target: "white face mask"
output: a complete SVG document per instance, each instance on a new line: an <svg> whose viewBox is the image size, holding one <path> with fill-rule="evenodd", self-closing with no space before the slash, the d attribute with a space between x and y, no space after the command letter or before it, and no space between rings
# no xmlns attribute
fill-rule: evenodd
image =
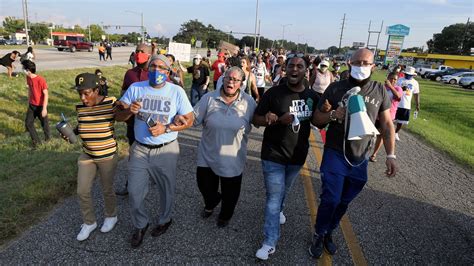
<svg viewBox="0 0 474 266"><path fill-rule="evenodd" d="M201 61L200 59L195 59L193 60L195 65L199 65Z"/></svg>
<svg viewBox="0 0 474 266"><path fill-rule="evenodd" d="M29 71L24 69L23 71L25 75L28 75L29 73Z"/></svg>
<svg viewBox="0 0 474 266"><path fill-rule="evenodd" d="M335 67L335 69L337 72L340 68L341 67Z"/></svg>
<svg viewBox="0 0 474 266"><path fill-rule="evenodd" d="M353 78L357 80L364 80L370 77L371 73L371 66L363 67L355 66L351 66L351 73L350 73Z"/></svg>

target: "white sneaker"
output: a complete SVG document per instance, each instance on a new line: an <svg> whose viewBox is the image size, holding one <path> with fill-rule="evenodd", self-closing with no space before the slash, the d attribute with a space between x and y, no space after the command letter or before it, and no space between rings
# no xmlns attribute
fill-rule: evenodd
<svg viewBox="0 0 474 266"><path fill-rule="evenodd" d="M97 228L97 224L95 221L95 223L91 225L83 224L81 226L81 230L77 236L77 240L80 241L86 240L89 236L91 232L95 230Z"/></svg>
<svg viewBox="0 0 474 266"><path fill-rule="evenodd" d="M399 135L397 132L395 135L395 139L396 141L400 141Z"/></svg>
<svg viewBox="0 0 474 266"><path fill-rule="evenodd" d="M280 224L281 225L285 224L286 220L286 218L284 214L282 213L284 212L280 212L279 216L279 220Z"/></svg>
<svg viewBox="0 0 474 266"><path fill-rule="evenodd" d="M275 247L273 247L263 244L263 245L256 253L256 257L262 260L267 260L269 256L269 255L273 254L276 250Z"/></svg>
<svg viewBox="0 0 474 266"><path fill-rule="evenodd" d="M113 217L106 217L102 226L100 230L102 233L106 233L112 230L117 222L118 221L117 216Z"/></svg>

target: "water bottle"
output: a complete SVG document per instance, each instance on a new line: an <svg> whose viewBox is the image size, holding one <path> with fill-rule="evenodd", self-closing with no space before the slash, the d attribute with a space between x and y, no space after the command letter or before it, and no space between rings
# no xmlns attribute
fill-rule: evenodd
<svg viewBox="0 0 474 266"><path fill-rule="evenodd" d="M417 119L418 113L418 111L414 111L413 115L414 119Z"/></svg>
<svg viewBox="0 0 474 266"><path fill-rule="evenodd" d="M72 127L71 126L68 122L64 115L65 114L61 114L62 119L63 120L58 123L57 122L56 128L62 135L66 136L69 142L69 143L73 144L77 142L77 138Z"/></svg>

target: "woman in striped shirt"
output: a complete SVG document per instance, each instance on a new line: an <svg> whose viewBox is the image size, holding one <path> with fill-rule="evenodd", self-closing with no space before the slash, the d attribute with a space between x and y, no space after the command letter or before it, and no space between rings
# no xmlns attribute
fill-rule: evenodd
<svg viewBox="0 0 474 266"><path fill-rule="evenodd" d="M104 233L111 231L117 222L117 212L116 201L113 184L117 163L117 145L114 132L114 121L115 97L108 97L99 94L100 81L97 75L90 73L84 73L77 76L75 80L77 90L79 94L82 104L76 106L78 125L74 131L82 139L83 153L79 156L78 163L78 184L77 191L79 199L80 207L84 222L81 227L81 231L77 236L77 241L82 241L88 238L91 232L97 228L97 224L92 201L91 190L97 171L99 172L101 186L104 197L105 209L105 220L100 230Z"/></svg>

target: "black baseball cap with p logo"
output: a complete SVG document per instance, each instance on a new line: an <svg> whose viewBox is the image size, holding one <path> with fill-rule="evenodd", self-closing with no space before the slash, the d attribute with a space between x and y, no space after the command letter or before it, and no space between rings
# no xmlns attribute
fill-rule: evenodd
<svg viewBox="0 0 474 266"><path fill-rule="evenodd" d="M99 78L97 75L90 73L83 73L76 76L75 81L75 90L91 89L96 88L99 86L100 82Z"/></svg>

